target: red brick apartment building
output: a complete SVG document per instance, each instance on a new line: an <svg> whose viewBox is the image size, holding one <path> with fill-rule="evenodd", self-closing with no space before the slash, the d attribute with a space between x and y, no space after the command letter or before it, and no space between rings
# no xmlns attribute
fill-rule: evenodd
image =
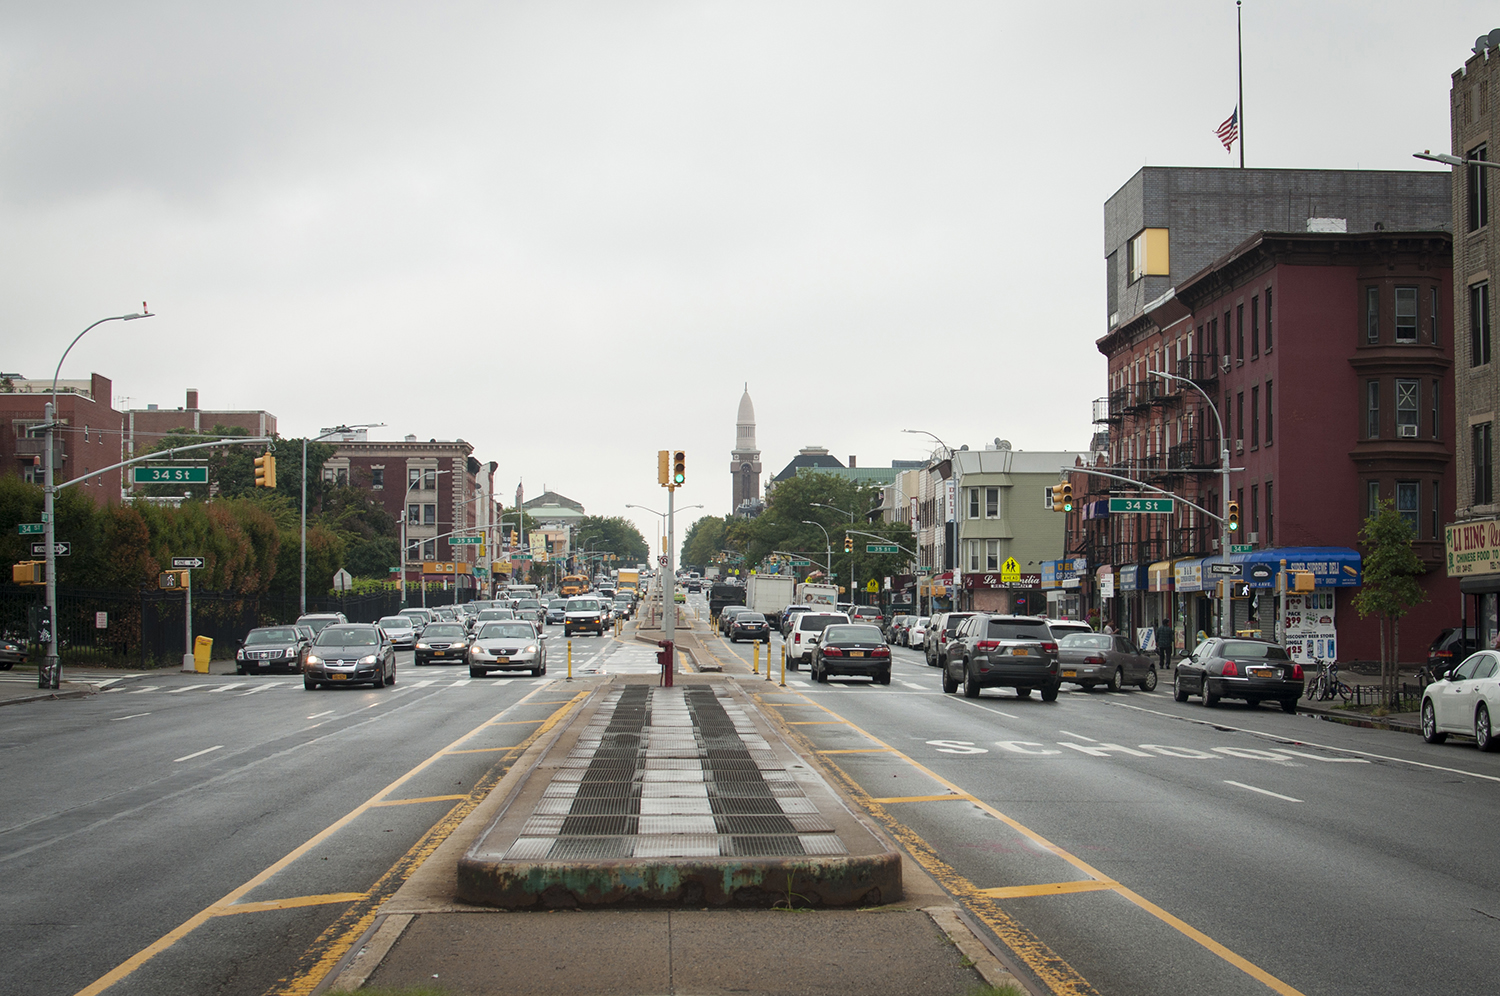
<svg viewBox="0 0 1500 996"><path fill-rule="evenodd" d="M124 424L123 415L112 408L112 385L110 379L96 373L87 381L59 381L57 403L60 425L54 432L54 481L59 484L122 461ZM30 429L44 423L44 406L50 398L51 381L32 381L10 373L0 381L0 465L6 474L17 474L40 485L44 477L45 438L41 433L30 435ZM118 469L75 486L100 505L116 503L121 499L122 474Z"/></svg>

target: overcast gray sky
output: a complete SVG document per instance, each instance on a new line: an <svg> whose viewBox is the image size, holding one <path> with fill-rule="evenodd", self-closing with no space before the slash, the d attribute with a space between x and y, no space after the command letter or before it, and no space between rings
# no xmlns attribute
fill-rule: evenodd
<svg viewBox="0 0 1500 996"><path fill-rule="evenodd" d="M1234 2L856 2L82 3L0 5L0 329L0 367L41 379L84 325L149 301L157 319L97 328L70 355L63 377L111 376L118 406L178 406L195 386L204 408L269 409L289 437L341 422L388 422L379 437L466 438L482 461L497 460L499 492L561 490L596 514L632 516L650 538L656 520L623 505L666 506L655 480L655 450L685 447L690 479L678 502L728 512L736 403L749 381L767 478L809 443L872 466L926 453L915 427L976 447L999 435L1023 449L1082 449L1091 433L1089 401L1104 392L1102 202L1143 165L1232 166L1214 131L1236 105ZM1447 148L1449 77L1500 14L1481 2L1246 0L1244 37L1248 166L1424 169L1411 152Z"/></svg>

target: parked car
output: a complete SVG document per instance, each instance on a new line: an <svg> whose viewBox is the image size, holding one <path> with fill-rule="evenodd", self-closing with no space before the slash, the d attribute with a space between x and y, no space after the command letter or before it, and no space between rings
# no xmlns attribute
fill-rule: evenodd
<svg viewBox="0 0 1500 996"><path fill-rule="evenodd" d="M1056 701L1061 683L1058 660L1058 647L1045 619L1029 616L994 615L987 613L969 613L949 639L942 675L943 692L951 694L962 685L965 698L978 698L982 689L988 687L1012 687L1019 698L1028 698L1034 689L1040 690L1043 702Z"/></svg>
<svg viewBox="0 0 1500 996"><path fill-rule="evenodd" d="M1441 675L1465 659L1478 648L1475 627L1461 628L1444 628L1430 646L1427 661L1430 668Z"/></svg>
<svg viewBox="0 0 1500 996"><path fill-rule="evenodd" d="M0 670L10 670L17 664L24 664L27 656L26 646L21 642L8 640L0 640Z"/></svg>
<svg viewBox="0 0 1500 996"><path fill-rule="evenodd" d="M750 639L769 644L771 637L770 624L761 612L742 612L735 615L730 625L729 636L731 642L738 642L742 639Z"/></svg>
<svg viewBox="0 0 1500 996"><path fill-rule="evenodd" d="M947 644L963 621L974 614L970 612L945 612L934 614L931 618L924 644L924 652L928 666L942 667L947 661Z"/></svg>
<svg viewBox="0 0 1500 996"><path fill-rule="evenodd" d="M815 682L826 683L830 675L839 674L868 676L875 682L889 686L891 679L891 652L877 625L855 622L848 624L833 624L826 627L815 645L810 676Z"/></svg>
<svg viewBox="0 0 1500 996"><path fill-rule="evenodd" d="M792 670L797 670L802 662L811 663L815 645L824 630L830 625L850 622L849 617L843 612L808 611L798 614L794 617L786 650L788 663Z"/></svg>
<svg viewBox="0 0 1500 996"><path fill-rule="evenodd" d="M301 670L303 657L312 640L306 628L294 626L270 626L251 629L235 655L236 674L267 673L278 670L288 673L297 673ZM14 645L0 641L0 648Z"/></svg>
<svg viewBox="0 0 1500 996"><path fill-rule="evenodd" d="M536 677L546 673L545 635L539 634L531 623L521 620L485 623L476 634L467 651L470 677L483 677L491 671L528 670Z"/></svg>
<svg viewBox="0 0 1500 996"><path fill-rule="evenodd" d="M929 617L924 616L913 617L906 629L904 636L906 645L910 648L921 648L925 650L931 621Z"/></svg>
<svg viewBox="0 0 1500 996"><path fill-rule="evenodd" d="M370 624L336 624L323 627L305 658L303 670L304 687L311 690L326 684L345 684L368 683L377 688L396 683L395 648L378 625Z"/></svg>
<svg viewBox="0 0 1500 996"><path fill-rule="evenodd" d="M605 629L605 616L603 603L598 597L587 595L570 598L565 610L564 629L566 635L591 631L602 637Z"/></svg>
<svg viewBox="0 0 1500 996"><path fill-rule="evenodd" d="M792 623L796 615L814 609L810 604L789 604L781 613L779 622L781 632L784 638L789 634Z"/></svg>
<svg viewBox="0 0 1500 996"><path fill-rule="evenodd" d="M728 636L732 622L738 614L750 611L745 605L726 605L720 612L718 624L721 635Z"/></svg>
<svg viewBox="0 0 1500 996"><path fill-rule="evenodd" d="M1088 623L1078 620L1060 619L1049 619L1047 621L1050 630L1055 638L1060 641L1065 636L1076 633L1091 633L1095 631Z"/></svg>
<svg viewBox="0 0 1500 996"><path fill-rule="evenodd" d="M884 615L879 606L871 605L860 605L854 607L851 617L852 621L867 623L880 627L884 625Z"/></svg>
<svg viewBox="0 0 1500 996"><path fill-rule="evenodd" d="M1500 708L1500 653L1487 650L1474 653L1448 672L1443 679L1429 684L1424 691L1420 715L1423 738L1430 744L1443 743L1450 734L1473 736L1479 749L1487 752L1497 749L1493 717Z"/></svg>
<svg viewBox="0 0 1500 996"><path fill-rule="evenodd" d="M886 626L884 631L886 640L893 645L906 646L906 631L910 621L916 617L907 614L894 614Z"/></svg>
<svg viewBox="0 0 1500 996"><path fill-rule="evenodd" d="M416 640L417 634L414 621L411 616L405 615L383 616L377 623L385 633L395 647L399 648L410 648Z"/></svg>
<svg viewBox="0 0 1500 996"><path fill-rule="evenodd" d="M1118 691L1126 684L1134 685L1145 691L1153 691L1159 682L1154 658L1144 653L1126 637L1089 631L1069 633L1059 636L1055 624L1049 623L1049 628L1057 638L1060 675L1063 680L1075 682L1088 689L1104 683L1111 691Z"/></svg>
<svg viewBox="0 0 1500 996"><path fill-rule="evenodd" d="M322 629L329 625L348 623L347 619L341 611L332 613L310 613L299 616L295 621L295 625L309 627L315 635L320 634Z"/></svg>
<svg viewBox="0 0 1500 996"><path fill-rule="evenodd" d="M1293 661L1283 646L1269 641L1244 638L1211 638L1200 642L1190 655L1180 660L1174 668L1174 699L1179 702L1185 702L1191 693L1201 695L1205 706L1213 707L1223 698L1243 699L1254 707L1267 698L1277 700L1285 713L1295 713L1304 689L1304 677L1301 665Z"/></svg>
<svg viewBox="0 0 1500 996"><path fill-rule="evenodd" d="M441 663L463 664L471 641L464 623L440 621L429 625L414 643L414 664L420 666Z"/></svg>

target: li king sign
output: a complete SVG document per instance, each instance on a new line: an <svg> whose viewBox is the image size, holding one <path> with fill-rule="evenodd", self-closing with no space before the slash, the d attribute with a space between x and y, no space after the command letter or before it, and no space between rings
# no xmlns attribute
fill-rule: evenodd
<svg viewBox="0 0 1500 996"><path fill-rule="evenodd" d="M1001 570L997 573L968 572L962 576L964 590L987 589L1032 589L1041 587L1041 574L1023 574L1017 561L1013 558L1008 558L1001 566Z"/></svg>
<svg viewBox="0 0 1500 996"><path fill-rule="evenodd" d="M1500 519L1448 524L1445 528L1445 547L1447 574L1451 577L1457 577L1500 573Z"/></svg>

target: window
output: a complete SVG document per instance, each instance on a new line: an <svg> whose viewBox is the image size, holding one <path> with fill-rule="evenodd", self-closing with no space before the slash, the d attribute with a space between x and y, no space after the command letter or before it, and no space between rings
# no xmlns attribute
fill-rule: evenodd
<svg viewBox="0 0 1500 996"><path fill-rule="evenodd" d="M420 482L420 468L408 468L408 491L417 489Z"/></svg>
<svg viewBox="0 0 1500 996"><path fill-rule="evenodd" d="M1378 287L1371 286L1366 288L1366 312L1365 316L1366 334L1366 342L1373 344L1379 342L1379 292Z"/></svg>
<svg viewBox="0 0 1500 996"><path fill-rule="evenodd" d="M980 541L970 540L967 544L969 556L969 571L980 571Z"/></svg>
<svg viewBox="0 0 1500 996"><path fill-rule="evenodd" d="M1230 442L1235 438L1232 402L1232 397L1231 392L1225 391L1224 402L1222 417L1224 424L1224 429L1227 436L1225 445L1230 445Z"/></svg>
<svg viewBox="0 0 1500 996"><path fill-rule="evenodd" d="M1486 422L1472 427L1473 500L1472 505L1488 505L1492 503L1492 423Z"/></svg>
<svg viewBox="0 0 1500 996"><path fill-rule="evenodd" d="M1439 341L1439 291L1435 287L1430 290L1430 308L1429 323L1431 342L1436 346Z"/></svg>
<svg viewBox="0 0 1500 996"><path fill-rule="evenodd" d="M1259 485L1254 483L1251 487L1250 518L1250 528L1252 532L1258 533L1260 529Z"/></svg>
<svg viewBox="0 0 1500 996"><path fill-rule="evenodd" d="M1251 389L1251 449L1259 448L1260 438L1260 422L1259 387L1254 385Z"/></svg>
<svg viewBox="0 0 1500 996"><path fill-rule="evenodd" d="M1260 302L1258 296L1251 296L1251 323L1250 346L1252 360L1258 357L1260 352L1259 343L1259 327L1260 323L1259 306Z"/></svg>
<svg viewBox="0 0 1500 996"><path fill-rule="evenodd" d="M1380 437L1380 421L1379 414L1380 400L1379 381L1367 381L1367 438L1374 439Z"/></svg>
<svg viewBox="0 0 1500 996"><path fill-rule="evenodd" d="M1218 352L1218 320L1215 318L1209 320L1206 325L1207 335L1205 343L1205 352L1209 355L1216 356Z"/></svg>
<svg viewBox="0 0 1500 996"><path fill-rule="evenodd" d="M998 571L1000 566L999 555L999 540L988 540L986 543L986 570L991 571Z"/></svg>
<svg viewBox="0 0 1500 996"><path fill-rule="evenodd" d="M1275 542L1274 527L1274 503L1273 482L1267 481L1265 487L1265 495L1267 526L1267 532L1266 543L1267 547L1273 547Z"/></svg>
<svg viewBox="0 0 1500 996"><path fill-rule="evenodd" d="M1273 422L1274 416L1273 393L1273 381L1267 380L1265 386L1265 443L1269 446L1273 441Z"/></svg>
<svg viewBox="0 0 1500 996"><path fill-rule="evenodd" d="M1471 366L1480 366L1490 362L1490 325L1488 293L1488 283L1479 283L1470 287L1470 314Z"/></svg>
<svg viewBox="0 0 1500 996"><path fill-rule="evenodd" d="M1243 362L1245 355L1244 320L1244 305L1240 304L1235 308L1236 332L1236 349L1235 353L1237 362Z"/></svg>
<svg viewBox="0 0 1500 996"><path fill-rule="evenodd" d="M985 518L998 518L1000 514L999 507L999 500L1000 490L997 486L985 489Z"/></svg>
<svg viewBox="0 0 1500 996"><path fill-rule="evenodd" d="M1487 225L1487 168L1476 164L1466 166L1467 219L1469 231L1474 231ZM1487 160L1487 148L1483 144L1468 151L1465 158L1471 160Z"/></svg>
<svg viewBox="0 0 1500 996"><path fill-rule="evenodd" d="M1440 531L1441 485L1440 481L1434 481L1432 485L1432 499L1430 511L1431 523L1431 538L1435 540L1443 536Z"/></svg>
<svg viewBox="0 0 1500 996"><path fill-rule="evenodd" d="M1418 434L1420 381L1414 379L1397 378L1395 382L1397 438L1415 438Z"/></svg>
<svg viewBox="0 0 1500 996"><path fill-rule="evenodd" d="M407 524L414 525L420 524L420 505L415 503L407 505Z"/></svg>
<svg viewBox="0 0 1500 996"><path fill-rule="evenodd" d="M1401 517L1412 531L1414 536L1418 536L1419 517L1419 482L1411 481L1398 481L1396 485L1396 508Z"/></svg>
<svg viewBox="0 0 1500 996"><path fill-rule="evenodd" d="M1133 283L1145 276L1156 275L1170 275L1168 230L1163 228L1146 229L1130 240L1127 247L1129 274L1129 281Z"/></svg>
<svg viewBox="0 0 1500 996"><path fill-rule="evenodd" d="M436 468L423 468L423 477L422 488L425 490L436 490L437 472Z"/></svg>
<svg viewBox="0 0 1500 996"><path fill-rule="evenodd" d="M435 526L437 522L437 506L434 504L425 504L422 506L423 520L423 525Z"/></svg>
<svg viewBox="0 0 1500 996"><path fill-rule="evenodd" d="M384 468L372 468L371 472L372 476L371 485L373 489L383 489L384 483Z"/></svg>
<svg viewBox="0 0 1500 996"><path fill-rule="evenodd" d="M1395 287L1395 340L1399 343L1414 343L1418 341L1418 308L1417 287Z"/></svg>
<svg viewBox="0 0 1500 996"><path fill-rule="evenodd" d="M1265 291L1265 322L1266 322L1264 347L1267 354L1273 350L1273 333L1272 288L1267 287Z"/></svg>
<svg viewBox="0 0 1500 996"><path fill-rule="evenodd" d="M424 560L433 561L436 557L436 540L428 540L422 543L422 556Z"/></svg>
<svg viewBox="0 0 1500 996"><path fill-rule="evenodd" d="M972 519L976 519L980 517L980 488L968 488L969 504L968 517Z"/></svg>
<svg viewBox="0 0 1500 996"><path fill-rule="evenodd" d="M1368 481L1366 484L1367 495L1366 508L1365 513L1367 517L1373 516L1377 514L1379 510L1379 481Z"/></svg>
<svg viewBox="0 0 1500 996"><path fill-rule="evenodd" d="M1231 354L1231 342L1232 312L1226 309L1223 316L1223 333L1224 355L1227 359Z"/></svg>
<svg viewBox="0 0 1500 996"><path fill-rule="evenodd" d="M1237 442L1242 444L1245 427L1244 392L1238 392L1236 399L1236 421L1238 428L1238 432L1234 438Z"/></svg>
<svg viewBox="0 0 1500 996"><path fill-rule="evenodd" d="M1440 381L1433 380L1430 387L1431 405L1431 434L1434 439L1440 438L1440 425L1441 427L1439 397Z"/></svg>

